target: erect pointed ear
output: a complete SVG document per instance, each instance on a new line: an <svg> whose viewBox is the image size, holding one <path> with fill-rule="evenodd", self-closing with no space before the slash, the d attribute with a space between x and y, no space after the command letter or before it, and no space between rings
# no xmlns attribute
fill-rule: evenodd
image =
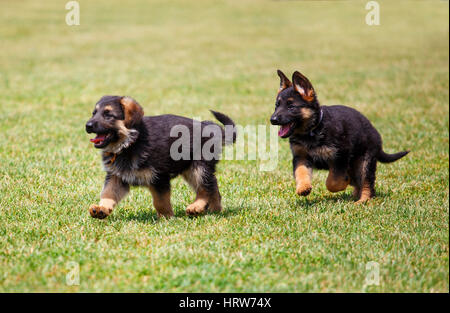
<svg viewBox="0 0 450 313"><path fill-rule="evenodd" d="M292 84L289 80L284 74L281 70L280 71L278 68L277 73L280 78L280 86L278 92L279 93L285 89L291 87L292 85Z"/></svg>
<svg viewBox="0 0 450 313"><path fill-rule="evenodd" d="M139 124L141 121L144 115L143 109L142 108L133 98L125 96L121 98L120 102L122 106L124 113L124 123L126 128L130 129Z"/></svg>
<svg viewBox="0 0 450 313"><path fill-rule="evenodd" d="M298 71L295 71L293 74L292 79L294 87L295 90L300 94L304 101L311 102L316 99L316 94L312 85L308 79Z"/></svg>

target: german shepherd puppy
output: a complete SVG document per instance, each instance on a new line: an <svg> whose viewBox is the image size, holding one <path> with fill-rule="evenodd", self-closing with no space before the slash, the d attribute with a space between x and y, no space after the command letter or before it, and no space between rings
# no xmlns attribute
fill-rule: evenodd
<svg viewBox="0 0 450 313"><path fill-rule="evenodd" d="M110 215L113 209L124 196L128 193L130 185L148 187L152 195L153 203L159 217L163 216L168 218L174 215L170 200L170 180L181 174L196 192L196 200L186 208L186 213L190 215L198 215L207 211L212 212L222 211L221 196L219 192L216 178L214 174L220 151L214 151L215 157L208 160L200 153L200 157L193 157L196 153L193 137L193 130L196 126L203 130L210 125L214 125L222 132L218 139L210 134L200 138L200 147L204 148L205 143L212 138L220 140L219 148L225 143L223 133L224 129L215 123L208 121L201 122L175 115L145 116L142 107L133 99L129 97L113 96L103 96L96 104L92 116L86 124L86 133L95 133L96 137L90 140L94 144L95 148L102 149L102 155L103 165L106 172L106 177L99 204L92 205L89 210L91 217L102 219ZM171 129L177 126L181 126L189 129L188 146L188 157L175 160L171 157L171 146L180 136L171 137ZM235 142L234 122L227 116L218 112L211 111L218 120L225 125L231 125L233 129L232 139L226 143Z"/></svg>
<svg viewBox="0 0 450 313"><path fill-rule="evenodd" d="M273 125L280 125L278 136L289 139L290 145L293 157L293 167L296 184L296 194L306 196L313 190L311 183L313 168L330 170L325 185L330 192L337 192L345 190L349 184L354 187L354 195L358 203L364 202L375 196L375 176L377 161L388 163L396 161L406 155L409 151L387 154L382 149L382 140L380 135L367 118L354 109L344 106L320 106L315 90L309 80L298 71L294 72L291 82L279 69L280 85L276 99L275 110L270 120Z"/></svg>

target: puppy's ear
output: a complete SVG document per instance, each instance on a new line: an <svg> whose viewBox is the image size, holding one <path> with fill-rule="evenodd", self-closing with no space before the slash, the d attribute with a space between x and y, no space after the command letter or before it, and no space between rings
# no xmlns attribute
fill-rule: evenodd
<svg viewBox="0 0 450 313"><path fill-rule="evenodd" d="M280 86L278 92L279 93L285 89L291 87L292 85L292 84L289 80L284 74L281 70L280 71L278 68L277 73L280 78Z"/></svg>
<svg viewBox="0 0 450 313"><path fill-rule="evenodd" d="M305 101L310 102L314 101L316 97L316 94L312 85L308 79L298 71L294 71L292 78L294 88L301 96Z"/></svg>
<svg viewBox="0 0 450 313"><path fill-rule="evenodd" d="M124 113L124 123L127 128L130 129L137 125L141 122L144 115L143 109L142 108L133 98L125 96L121 98L120 102L122 106Z"/></svg>

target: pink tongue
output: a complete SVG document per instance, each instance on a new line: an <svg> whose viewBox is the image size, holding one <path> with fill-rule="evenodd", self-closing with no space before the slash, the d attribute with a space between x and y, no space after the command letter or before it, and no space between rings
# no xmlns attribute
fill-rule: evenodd
<svg viewBox="0 0 450 313"><path fill-rule="evenodd" d="M289 131L291 126L291 124L286 124L288 125L282 125L279 130L278 135L278 136L282 137L286 135Z"/></svg>
<svg viewBox="0 0 450 313"><path fill-rule="evenodd" d="M95 144L105 140L106 136L107 135L98 135L94 138L89 140Z"/></svg>

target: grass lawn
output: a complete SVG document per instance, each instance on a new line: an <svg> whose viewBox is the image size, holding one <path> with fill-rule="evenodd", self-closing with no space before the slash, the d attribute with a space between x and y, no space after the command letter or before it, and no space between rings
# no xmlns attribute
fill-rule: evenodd
<svg viewBox="0 0 450 313"><path fill-rule="evenodd" d="M0 20L0 135L0 292L94 292L105 291L198 292L449 292L449 31L448 1L380 1L380 26L365 25L365 1L138 1L81 1L81 26L65 25L65 1L8 1L1 1ZM209 108L224 112L241 125L269 124L278 86L277 67L289 75L297 68L312 80L322 105L344 104L362 111L382 134L387 153L411 148L409 156L391 165L379 165L377 173L377 197L366 205L354 206L350 190L331 195L325 188L326 171L315 171L312 194L305 198L296 197L288 141L279 139L279 163L273 172L259 172L259 161L221 161L217 175L223 199L223 213L196 218L185 217L185 209L195 196L182 179L173 180L172 201L176 217L168 221L157 219L148 190L136 187L107 220L94 220L88 215L89 204L97 203L104 179L98 150L94 149L83 129L96 101L104 94L131 95L142 104L147 115L167 113L211 119ZM365 286L369 261L379 264L379 285ZM65 280L73 261L80 266L80 285L68 285Z"/></svg>

